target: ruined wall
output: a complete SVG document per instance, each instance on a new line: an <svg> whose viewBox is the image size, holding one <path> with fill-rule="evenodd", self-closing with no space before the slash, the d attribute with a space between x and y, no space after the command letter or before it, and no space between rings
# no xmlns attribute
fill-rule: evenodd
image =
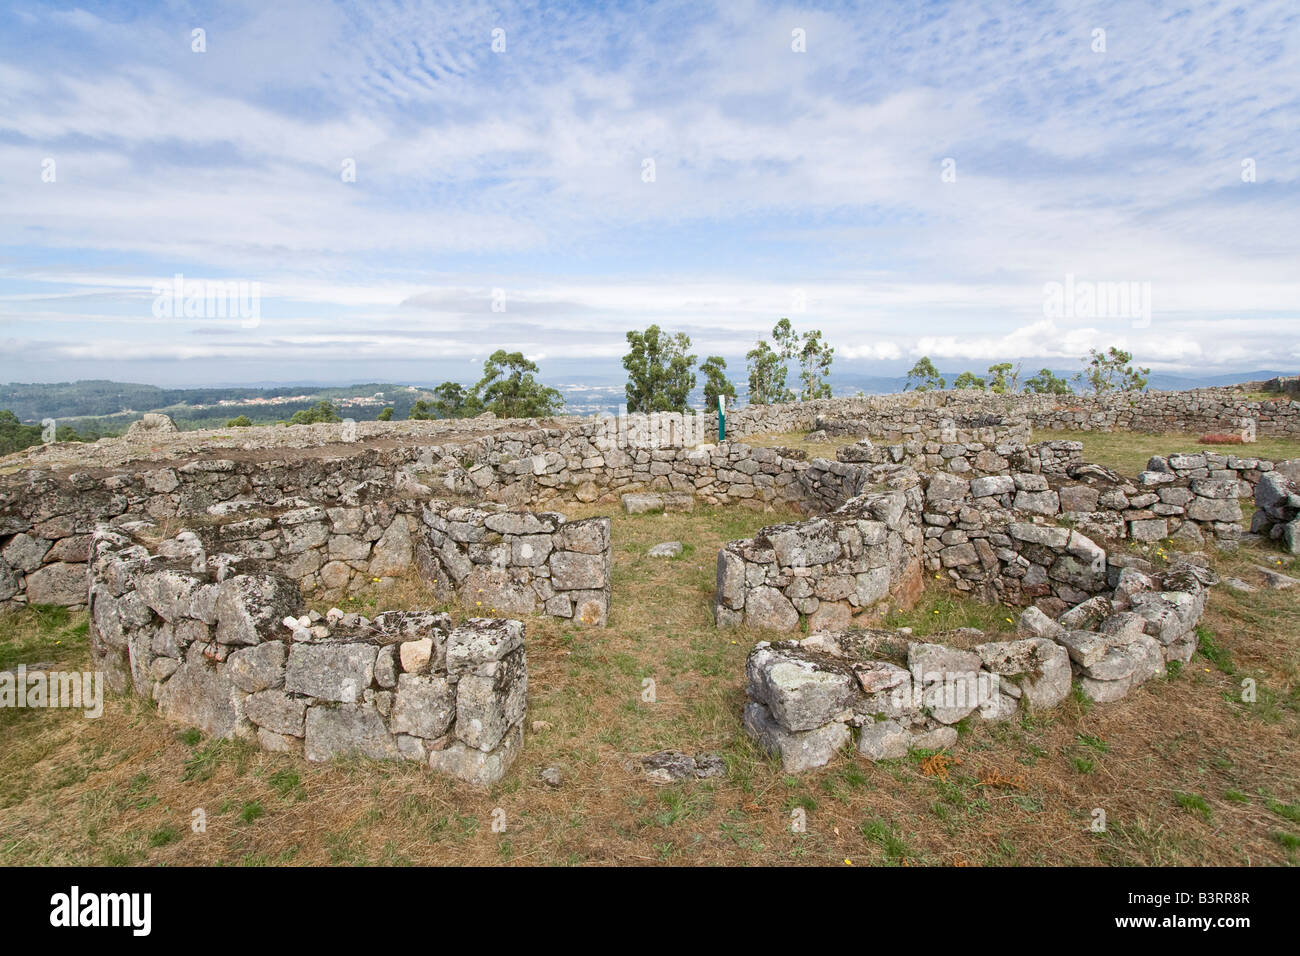
<svg viewBox="0 0 1300 956"><path fill-rule="evenodd" d="M1254 501L1256 510L1252 515L1251 532L1263 535L1278 542L1290 554L1300 554L1300 460L1284 463L1285 467L1262 475L1255 488Z"/></svg>
<svg viewBox="0 0 1300 956"><path fill-rule="evenodd" d="M527 679L522 622L502 619L473 619L453 628L447 615L416 611L388 612L370 620L356 614L305 615L297 583L251 558L226 564L204 553L194 536L168 539L152 551L131 535L103 527L94 536L89 577L92 657L112 690L152 697L164 718L192 726L219 738L253 738L266 750L301 753L316 762L353 754L376 759L408 759L475 784L491 784L504 774L521 746Z"/></svg>
<svg viewBox="0 0 1300 956"><path fill-rule="evenodd" d="M825 517L763 528L752 538L731 542L718 553L714 619L719 627L740 626L793 631L806 616L811 627L844 627L854 615L879 605L890 597L907 606L920 591L919 549L921 542L918 518L922 501L918 477L901 475L894 489L859 495Z"/></svg>
<svg viewBox="0 0 1300 956"><path fill-rule="evenodd" d="M179 536L197 544L208 558L221 563L256 559L296 582L302 590L330 598L415 573L430 584L436 597L484 613L549 614L591 625L604 625L608 611L612 552L607 517L570 522L560 513L509 511L499 504L476 509L441 500L386 499L371 492L347 494L333 505L320 505L298 496L264 507L242 498L210 507L207 517L214 523L190 523ZM140 533L161 534L159 525L146 521L124 522Z"/></svg>
<svg viewBox="0 0 1300 956"><path fill-rule="evenodd" d="M232 502L250 501L266 507L295 496L327 509L358 493L392 502L413 522L415 503L446 495L472 502L500 502L515 508L554 508L570 500L616 502L623 494L640 490L691 495L706 503L755 507L796 505L829 512L871 486L873 473L852 466L891 464L972 475L1063 472L1079 462L1063 442L1026 446L1004 439L1026 428L1056 428L1233 431L1242 415L1256 419L1259 434L1300 435L1300 402L1246 402L1237 389L1092 397L1006 396L969 392L907 393L734 409L728 416L728 434L809 430L819 424L851 434L858 428L901 440L884 445L853 445L833 464L732 441L716 446L693 447L716 436L716 417L670 415L568 420L560 427L539 427L529 422L435 445L412 439L380 447L349 448L325 426L313 426L312 440L336 445L305 445L286 461L270 449L191 451L180 462L132 461L124 465L61 474L32 468L0 479L0 607L30 602L75 605L84 603L83 565L95 523L116 517L186 518ZM1125 534L1142 537L1207 530L1226 541L1231 519L1164 513L1180 503L1162 498L1149 517L1126 516ZM370 571L355 558L327 554L314 571L317 586L351 588ZM1234 456L1208 456L1210 473L1234 470L1252 485L1266 466L1233 468ZM1201 514L1228 514L1230 507L1201 504ZM304 552L298 563L313 563L316 556ZM1043 448L1058 455L1048 462Z"/></svg>
<svg viewBox="0 0 1300 956"><path fill-rule="evenodd" d="M937 635L926 641L913 640L910 630L821 630L802 640L757 644L747 659L745 727L764 749L780 758L785 772L800 772L826 764L839 749L854 741L858 752L870 760L902 758L913 748L941 749L953 746L959 737L955 724L966 719L1004 721L1023 711L1048 711L1064 700L1076 680L1083 694L1101 703L1119 699L1151 678L1165 673L1168 664L1188 661L1196 646L1194 629L1201 616L1212 577L1200 567L1182 566L1153 577L1122 567L1123 581L1112 597L1095 597L1054 621L1036 607L1025 610L1013 640L969 628Z"/></svg>
<svg viewBox="0 0 1300 956"><path fill-rule="evenodd" d="M1009 445L988 449L976 444L941 459L948 465L960 462L961 468L936 470L922 477L903 465L815 459L800 476L808 499L832 510L823 517L764 529L755 538L729 543L719 555L716 622L793 631L806 617L813 627L840 626L886 597L907 596L914 588L899 553L915 554L925 572L983 600L1018 605L1034 604L1055 614L1115 585L1108 577L1107 553L1123 541L1154 542L1170 539L1234 548L1241 534L1241 501L1274 466L1271 462L1206 453L1153 458L1148 469L1131 482L1102 467L1080 462L1077 442L1047 442L1032 446ZM886 534L873 525L856 533L845 529L863 503L879 509L894 499L887 487L918 489ZM895 456L877 447L857 444L842 450L844 458L893 461ZM781 555L774 550L772 540L781 541Z"/></svg>
<svg viewBox="0 0 1300 956"><path fill-rule="evenodd" d="M609 612L612 556L609 518L599 517L570 522L561 514L504 511L431 502L422 508L423 539L418 548L422 570L440 596L455 596L465 607L518 615L538 613L570 619L587 625L604 626Z"/></svg>

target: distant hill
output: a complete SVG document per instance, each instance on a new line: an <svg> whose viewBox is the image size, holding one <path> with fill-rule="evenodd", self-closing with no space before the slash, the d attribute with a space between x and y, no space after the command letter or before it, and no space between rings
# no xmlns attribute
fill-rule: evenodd
<svg viewBox="0 0 1300 956"><path fill-rule="evenodd" d="M244 415L255 424L270 424L291 418L293 414L325 399L334 403L342 415L360 420L375 418L384 407L394 406L394 418L404 419L416 401L433 397L426 388L388 383L368 383L339 387L304 386L246 387L208 387L184 389L166 389L148 385L97 380L68 383L0 384L0 408L12 411L20 420L31 425L51 417L80 431L90 429L105 433L120 431L147 411L169 414L182 429L223 427L228 420Z"/></svg>
<svg viewBox="0 0 1300 956"><path fill-rule="evenodd" d="M372 382L342 386L299 385L175 388L100 380L57 383L0 383L0 410L9 409L23 424L34 425L49 417L84 434L117 434L146 412L168 413L181 429L219 428L241 414L257 425L284 421L324 399L334 403L344 417L372 421L384 407L393 406L395 419L405 419L415 401L433 399L431 387ZM608 378L602 375L574 376L555 385L565 397L567 414L616 413L624 400L623 380L613 371ZM1216 375L1151 373L1148 386L1153 389L1177 390L1260 381L1295 372L1260 370ZM851 367L837 369L830 378L836 396L900 392L907 383L905 375L886 376L857 372ZM743 366L731 372L743 403L747 384ZM697 388L689 400L694 407L702 405L702 388ZM950 384L961 373L960 369L940 372ZM1021 373L1022 380L1038 372L1027 363ZM1053 370L1059 376L1070 379L1078 370Z"/></svg>

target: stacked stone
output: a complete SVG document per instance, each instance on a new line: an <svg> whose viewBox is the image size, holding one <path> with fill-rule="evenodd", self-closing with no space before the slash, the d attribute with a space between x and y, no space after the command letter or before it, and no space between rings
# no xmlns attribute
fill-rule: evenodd
<svg viewBox="0 0 1300 956"><path fill-rule="evenodd" d="M714 618L719 627L744 626L791 631L806 618L812 628L844 627L854 613L876 606L892 595L907 604L920 584L917 556L920 539L916 518L921 496L914 476L903 487L860 495L826 517L764 528L752 538L729 543L718 555Z"/></svg>
<svg viewBox="0 0 1300 956"><path fill-rule="evenodd" d="M251 499L239 499L210 506L207 511L224 522L204 531L211 550L232 553L241 558L278 561L278 571L297 581L304 590L321 590L328 594L344 593L402 576L413 570L413 530L419 525L419 513L413 501L387 500L372 493L365 496L351 495L337 504L318 504L301 497L274 502L268 508Z"/></svg>
<svg viewBox="0 0 1300 956"><path fill-rule="evenodd" d="M1271 539L1279 541L1289 554L1300 554L1300 461L1284 462L1284 468L1264 474L1255 487L1255 510L1253 514L1250 529L1253 534L1267 535Z"/></svg>
<svg viewBox="0 0 1300 956"><path fill-rule="evenodd" d="M981 632L970 629L935 636L961 642L964 648L908 640L908 632L854 629L818 632L803 641L759 642L748 657L744 726L764 750L780 757L785 772L799 772L826 764L836 751L849 744L857 728L857 750L870 760L899 758L913 748L944 749L957 741L956 724L971 717L1000 722L1021 709L1051 709L1069 693L1071 672L1066 650L1044 638L985 642Z"/></svg>
<svg viewBox="0 0 1300 956"><path fill-rule="evenodd" d="M974 628L947 632L925 642L910 640L910 631L855 629L816 632L804 640L757 644L747 659L744 726L766 751L780 757L786 772L799 772L821 766L856 737L857 752L872 760L900 758L914 748L941 749L957 743L956 724L969 718L1002 721L1023 710L1034 712L1054 708L1069 694L1075 676L1084 695L1101 703L1116 701L1151 678L1163 674L1169 662L1189 660L1196 647L1195 629L1204 607L1211 576L1195 565L1185 563L1162 574L1147 574L1136 560L1116 568L1116 587L1111 595L1091 597L1054 620L1035 606L1022 613L1016 639L993 641Z"/></svg>
<svg viewBox="0 0 1300 956"><path fill-rule="evenodd" d="M746 504L760 507L799 501L798 474L807 463L783 456L774 449L753 447L737 442L692 447L632 448L605 447L614 439L592 435L564 438L556 448L534 456L480 466L478 470L492 469L479 483L479 492L489 500L538 503L573 498L585 502L617 502L622 494L642 490L654 493L690 494L710 504Z"/></svg>
<svg viewBox="0 0 1300 956"><path fill-rule="evenodd" d="M996 414L971 415L955 412L949 407L896 410L883 414L860 414L846 413L818 416L814 428L828 436L868 437L883 443L921 444L936 443L951 443L992 445L1028 442L1032 430L1025 417Z"/></svg>
<svg viewBox="0 0 1300 956"><path fill-rule="evenodd" d="M1113 393L1100 395L1064 396L1037 402L1028 401L1023 405L1034 428L1092 431L1136 431L1159 434L1174 433L1239 433L1248 421L1254 422L1256 434L1280 437L1300 436L1300 402L1283 400L1269 401L1247 401L1238 386L1174 392Z"/></svg>
<svg viewBox="0 0 1300 956"><path fill-rule="evenodd" d="M1108 571L1115 588L1109 595L1098 595L1066 611L1056 622L1036 607L1027 608L1018 622L1021 632L1048 638L1067 648L1083 693L1094 701L1109 702L1125 697L1130 690L1155 676L1164 675L1167 664L1189 662L1198 644L1195 629L1203 613L1213 576L1195 565L1179 564L1160 574L1140 559L1129 558Z"/></svg>
<svg viewBox="0 0 1300 956"><path fill-rule="evenodd" d="M156 556L128 534L105 528L95 534L89 580L92 656L111 690L152 697L162 716L222 738L251 738L268 751L301 752L316 762L353 754L374 759L410 759L469 782L486 785L501 779L520 748L527 682L522 622L475 618L453 628L447 615L416 611L388 612L370 620L353 613L303 614L302 595L293 579L266 570L257 562L204 553L194 537L165 541Z"/></svg>
<svg viewBox="0 0 1300 956"><path fill-rule="evenodd" d="M890 463L903 465L925 472L940 470L963 475L981 475L1004 474L1017 471L1050 474L1064 474L1072 467L1081 464L1082 443L1072 441L1051 441L1027 445L1021 442L1003 442L992 444L970 441L913 441L890 445L875 445L869 439L840 449L836 454L840 462Z"/></svg>
<svg viewBox="0 0 1300 956"><path fill-rule="evenodd" d="M609 611L612 556L609 519L601 517L570 522L561 514L501 511L431 502L423 510L426 546L421 548L421 561L440 596L456 596L463 606L511 614L543 613L603 627Z"/></svg>

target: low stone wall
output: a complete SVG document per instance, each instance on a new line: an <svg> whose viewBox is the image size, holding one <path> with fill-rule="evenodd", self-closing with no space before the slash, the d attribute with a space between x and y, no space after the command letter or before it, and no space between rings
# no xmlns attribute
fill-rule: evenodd
<svg viewBox="0 0 1300 956"><path fill-rule="evenodd" d="M1067 697L1076 678L1083 694L1101 703L1118 700L1149 679L1164 674L1169 663L1188 661L1197 646L1194 629L1203 611L1210 576L1201 569L1185 565L1155 577L1120 568L1125 578L1112 598L1096 597L1054 621L1036 607L1023 612L1015 639L999 640L973 629L946 632L926 641L913 640L910 632L862 629L819 631L804 640L757 644L747 659L745 727L763 749L779 757L786 772L800 772L826 764L837 751L854 741L858 752L870 760L902 758L913 748L944 749L957 743L957 723L970 719L1003 721L1022 711L1048 711Z"/></svg>
<svg viewBox="0 0 1300 956"><path fill-rule="evenodd" d="M609 614L612 556L609 518L599 517L570 522L562 514L504 511L431 502L422 509L423 539L417 548L420 567L441 597L455 596L463 606L510 614L545 614L603 627Z"/></svg>
<svg viewBox="0 0 1300 956"><path fill-rule="evenodd" d="M133 691L156 701L162 716L222 738L251 738L267 750L301 752L316 762L353 754L375 759L410 759L474 784L488 785L502 778L521 746L527 681L522 622L476 618L453 628L447 615L416 611L388 612L370 620L356 614L305 615L297 583L252 559L226 564L206 555L193 537L165 540L153 555L136 537L104 527L94 536L89 576L92 658L114 692Z"/></svg>
<svg viewBox="0 0 1300 956"><path fill-rule="evenodd" d="M609 439L597 436L569 436L566 445L575 446L572 452L552 451L535 456L504 461L470 473L478 476L480 490L487 500L543 504L575 499L582 502L617 501L622 494L639 490L688 493L709 504L765 507L799 502L801 494L797 475L807 464L784 456L775 450L734 442L687 447L627 449L603 446Z"/></svg>
<svg viewBox="0 0 1300 956"><path fill-rule="evenodd" d="M1255 488L1254 494L1255 510L1253 514L1250 529L1252 533L1260 534L1280 542L1284 549L1292 554L1300 554L1300 460L1285 463L1283 468L1262 475Z"/></svg>
<svg viewBox="0 0 1300 956"><path fill-rule="evenodd" d="M985 600L1016 605L1035 604L1055 614L1115 585L1108 577L1108 552L1120 541L1156 542L1167 538L1232 548L1242 534L1240 497L1274 468L1272 462L1203 453L1156 459L1134 482L1078 459L1078 442L1046 442L1031 446L1007 445L992 451L974 445L946 461L978 461L966 475L942 469L921 478L904 465L815 459L800 477L810 502L837 508L822 518L764 529L756 538L730 543L719 555L715 618L719 624L793 630L807 619L813 627L839 626L887 597L911 594L913 574L902 554L918 559L925 571ZM858 531L866 545L844 526L862 507L886 509L898 492L864 492L864 488L914 489L922 490L918 509L910 498L886 533ZM878 448L851 446L844 457L880 457ZM986 474L1002 466L1034 470Z"/></svg>
<svg viewBox="0 0 1300 956"><path fill-rule="evenodd" d="M912 408L904 406L883 412L846 411L818 416L814 424L814 430L829 436L841 436L857 440L866 438L879 443L935 443L939 444L976 443L987 445L1028 442L1032 432L1031 424L1023 415L991 413L967 413L954 406Z"/></svg>
<svg viewBox="0 0 1300 956"><path fill-rule="evenodd" d="M1058 398L1026 412L1035 429L1094 431L1134 431L1152 433L1190 433L1194 434L1241 433L1252 422L1256 435L1276 437L1300 437L1300 402L1283 400L1259 402L1246 400L1244 392L1236 388L1210 388L1175 392L1120 393L1097 396L1072 396Z"/></svg>
<svg viewBox="0 0 1300 956"><path fill-rule="evenodd" d="M608 517L569 522L562 513L509 511L498 505L477 509L440 500L385 499L371 493L351 493L332 505L317 504L300 497L277 502L267 509L250 500L234 500L208 509L216 524L197 525L178 534L215 561L259 560L295 582L303 589L329 598L415 573L430 584L439 600L455 600L467 609L496 614L547 614L603 626L608 615L612 558Z"/></svg>
<svg viewBox="0 0 1300 956"><path fill-rule="evenodd" d="M905 606L914 601L921 588L919 557L920 536L918 518L921 502L918 477L900 475L895 488L856 496L831 514L808 521L766 527L749 539L730 542L718 553L714 619L719 627L740 626L793 631L806 617L812 627L844 627L852 616L872 607L881 612L881 602L891 597Z"/></svg>
<svg viewBox="0 0 1300 956"><path fill-rule="evenodd" d="M842 462L902 465L923 472L941 470L964 475L985 475L1021 472L1064 474L1072 467L1082 463L1082 443L1075 441L1048 441L1027 445L1022 442L1010 442L993 444L971 441L937 442L920 440L883 446L864 441L839 449L837 459Z"/></svg>

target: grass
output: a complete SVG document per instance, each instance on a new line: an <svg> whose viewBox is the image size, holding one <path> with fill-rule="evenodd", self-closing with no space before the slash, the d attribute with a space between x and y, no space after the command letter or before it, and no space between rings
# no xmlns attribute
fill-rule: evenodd
<svg viewBox="0 0 1300 956"><path fill-rule="evenodd" d="M72 615L66 607L46 605L34 605L20 613L0 614L0 670L12 670L22 663L30 667L35 664L60 665L80 658L88 648L88 622L84 615Z"/></svg>
<svg viewBox="0 0 1300 956"><path fill-rule="evenodd" d="M732 440L757 447L782 447L806 452L808 459L820 457L834 460L836 451L840 448L854 443L855 439L850 436L832 436L826 441L807 441L808 432L771 433L746 436Z"/></svg>
<svg viewBox="0 0 1300 956"><path fill-rule="evenodd" d="M1054 710L994 725L971 721L954 750L871 764L847 750L822 769L794 777L756 749L741 727L745 657L761 632L716 630L711 621L715 555L721 544L793 515L706 508L691 514L613 516L614 599L608 628L587 630L557 618L528 621L529 698L525 747L505 781L483 792L405 764L351 760L319 765L163 722L149 700L112 696L98 721L61 711L0 712L0 863L123 865L578 865L582 864L705 865L1119 865L1294 864L1300 804L1300 604L1291 592L1214 590L1203 622L1202 652L1173 679L1150 682L1119 703L1095 706L1075 694ZM56 659L67 667L88 667L84 614L31 609L0 619L0 650L11 660ZM918 637L964 625L1010 632L1015 611L966 601L934 580L916 608L891 614L890 625L912 627ZM657 787L627 766L639 754L667 748L720 752L729 770L723 778ZM1297 560L1247 547L1215 558L1218 572L1255 580L1259 563L1296 575ZM693 545L692 553L671 561L647 557L649 546L673 538ZM356 607L390 606L397 598L388 590L357 596ZM562 770L563 786L550 788L538 775L552 765ZM1243 699L1243 679L1258 686L1253 703ZM1090 830L1097 809L1105 812L1105 832ZM655 681L654 703L641 699L646 679ZM575 518L603 512L587 505L570 511ZM199 809L207 823L199 833L190 824ZM806 829L791 828L795 809L802 811Z"/></svg>
<svg viewBox="0 0 1300 956"><path fill-rule="evenodd" d="M1220 454L1277 461L1300 457L1300 440L1263 437L1253 444L1210 446L1197 444L1201 434L1149 434L1130 432L1097 432L1043 430L1034 432L1031 441L1070 440L1083 442L1083 460L1111 468L1123 475L1134 476L1143 471L1151 456L1166 456L1173 453L1195 453L1203 451Z"/></svg>

